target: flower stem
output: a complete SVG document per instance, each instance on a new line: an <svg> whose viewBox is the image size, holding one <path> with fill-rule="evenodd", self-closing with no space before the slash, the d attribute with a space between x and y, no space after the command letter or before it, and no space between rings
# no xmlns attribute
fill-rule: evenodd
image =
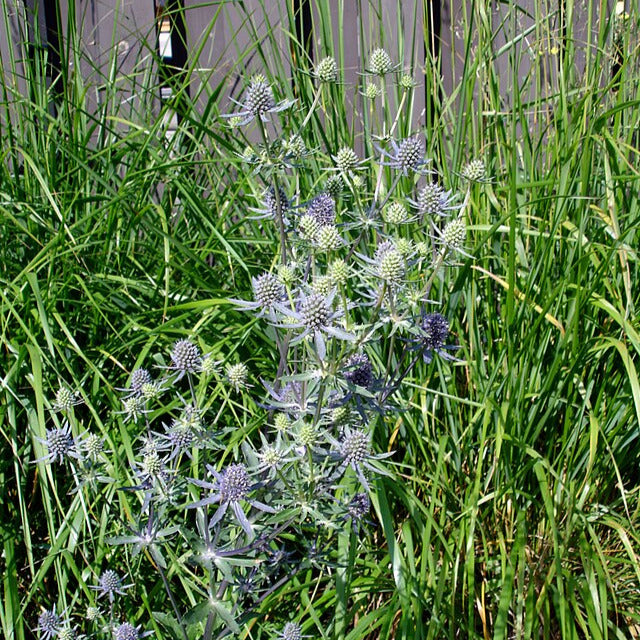
<svg viewBox="0 0 640 640"><path fill-rule="evenodd" d="M276 221L280 238L280 252L282 265L287 263L287 253L286 234L284 225L284 221L282 213L282 204L280 196L280 186L275 169L272 174L275 202L276 200ZM273 164L273 160L266 129L262 121L259 117L257 120L268 158Z"/></svg>

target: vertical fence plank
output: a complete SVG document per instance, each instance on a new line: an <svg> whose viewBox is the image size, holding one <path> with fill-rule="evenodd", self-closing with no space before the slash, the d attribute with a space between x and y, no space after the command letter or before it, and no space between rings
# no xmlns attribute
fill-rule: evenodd
<svg viewBox="0 0 640 640"><path fill-rule="evenodd" d="M24 22L24 12L18 0L2 0L3 15L0 19L0 60L3 72L5 76L4 81L21 93L25 91L24 77L24 68L23 64L26 53L27 34Z"/></svg>
<svg viewBox="0 0 640 640"><path fill-rule="evenodd" d="M187 44L192 56L190 60L190 67L192 71L191 94L197 109L201 111L208 105L210 96L216 91L232 64L232 57L228 52L229 35L225 27L223 14L220 3L209 3L196 0L185 0L185 17L187 29Z"/></svg>
<svg viewBox="0 0 640 640"><path fill-rule="evenodd" d="M95 87L92 97L97 103L102 103L113 90L117 92L121 105L129 105L130 116L134 117L140 107L139 96L143 75L149 72L155 41L154 5L153 0L121 0L114 2L107 0L84 0L79 3L77 16L78 28L82 34L84 59L83 70L89 82ZM112 87L107 91L108 82Z"/></svg>

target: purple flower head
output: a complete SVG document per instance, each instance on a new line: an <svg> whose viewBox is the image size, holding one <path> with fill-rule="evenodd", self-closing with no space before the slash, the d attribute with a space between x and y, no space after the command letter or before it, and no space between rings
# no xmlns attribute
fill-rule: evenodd
<svg viewBox="0 0 640 640"><path fill-rule="evenodd" d="M430 363L435 353L449 360L455 359L446 351L457 348L446 344L447 339L449 335L449 323L446 317L439 313L435 313L423 314L414 342L414 349L422 350L424 362Z"/></svg>
<svg viewBox="0 0 640 640"><path fill-rule="evenodd" d="M39 462L43 461L49 463L57 462L62 463L69 458L79 459L80 455L77 450L76 442L72 434L70 424L66 421L62 426L52 429L46 429L46 438L36 438L47 447L47 454L36 460L35 462Z"/></svg>
<svg viewBox="0 0 640 640"><path fill-rule="evenodd" d="M173 347L170 355L171 359L171 364L168 368L178 373L177 380L186 374L195 373L199 373L202 365L202 355L198 346L190 340L186 339L181 339L176 342Z"/></svg>
<svg viewBox="0 0 640 640"><path fill-rule="evenodd" d="M381 160L381 164L388 166L400 171L404 175L408 175L410 172L423 173L422 167L428 163L424 157L425 151L424 146L417 136L403 139L398 143L391 141L391 150L379 150L383 158L387 158L387 160Z"/></svg>
<svg viewBox="0 0 640 640"><path fill-rule="evenodd" d="M136 627L131 624L127 622L125 622L115 627L113 635L114 640L139 640L140 636L139 627Z"/></svg>
<svg viewBox="0 0 640 640"><path fill-rule="evenodd" d="M242 503L247 503L261 511L269 513L275 513L275 509L256 500L249 495L259 487L259 483L252 483L247 467L241 463L228 465L221 473L214 469L211 465L207 465L207 469L214 478L214 483L195 479L190 480L195 484L210 491L209 496L188 506L192 508L208 505L219 502L219 506L208 525L212 527L221 521L230 506L236 519L250 539L254 537L253 528L243 509Z"/></svg>
<svg viewBox="0 0 640 640"><path fill-rule="evenodd" d="M325 334L339 339L352 341L356 337L335 325L335 321L342 316L342 312L333 310L333 300L336 293L334 289L328 296L313 292L307 294L301 293L297 301L295 311L280 305L279 310L294 322L280 325L287 328L299 328L303 330L290 344L299 342L309 335L313 335L317 356L322 361L326 355L326 349Z"/></svg>
<svg viewBox="0 0 640 640"><path fill-rule="evenodd" d="M352 520L354 525L355 526L369 514L371 507L371 502L367 494L363 492L356 494L347 505L347 511L349 516Z"/></svg>
<svg viewBox="0 0 640 640"><path fill-rule="evenodd" d="M38 625L37 630L40 632L42 640L48 640L57 636L62 628L63 624L62 618L55 612L55 605L52 610L43 610L38 619Z"/></svg>
<svg viewBox="0 0 640 640"><path fill-rule="evenodd" d="M259 215L252 216L250 219L269 219L276 220L279 214L282 216L286 227L289 223L285 216L290 209L292 204L283 187L279 186L277 191L278 195L276 198L276 192L274 187L270 187L263 192L262 199L262 208L253 208L250 210Z"/></svg>
<svg viewBox="0 0 640 640"><path fill-rule="evenodd" d="M336 217L335 202L333 198L327 193L320 193L312 199L308 206L307 214L313 218L320 226L333 225Z"/></svg>
<svg viewBox="0 0 640 640"><path fill-rule="evenodd" d="M368 357L363 353L358 353L349 357L346 361L344 367L345 367L344 378L350 383L360 387L369 388L373 382L373 371L371 363Z"/></svg>

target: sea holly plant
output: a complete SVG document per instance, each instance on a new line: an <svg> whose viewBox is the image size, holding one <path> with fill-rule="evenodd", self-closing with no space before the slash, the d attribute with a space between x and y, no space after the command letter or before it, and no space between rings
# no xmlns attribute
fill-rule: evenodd
<svg viewBox="0 0 640 640"><path fill-rule="evenodd" d="M117 487L110 505L118 515L109 534L110 566L90 567L96 578L87 593L87 614L81 622L73 612L45 608L37 625L41 638L85 637L137 640L157 625L174 637L211 639L242 631L277 590L301 574L333 576L339 566L335 548L356 544L355 533L376 526L377 493L385 478L393 477L402 455L391 444L389 425L408 408L402 384L435 359L456 361L444 295L448 270L472 251L467 242L468 195L455 193L432 168L421 131L402 137L395 135L399 114L392 115L369 158L361 158L351 140L339 140L334 148L319 149L304 137L323 94L341 75L334 59L322 58L310 80L318 84L310 107L275 98L278 92L262 75L249 78L243 99L228 117L233 127L256 127L261 141L238 155L256 202L242 203L247 219L275 240L261 270L251 276L249 293L228 292L229 313L253 315L278 353L268 379L255 375L249 364L224 355L205 333L178 338L152 363L133 369L123 387L111 419L127 431L131 443L128 457L120 447L109 452L98 435L74 423L73 410L80 396L65 386L54 395L55 423L36 438L43 451L36 462L67 470L76 481L77 490L99 495L102 482ZM140 596L133 572L155 574L168 606L151 620L127 618L124 602ZM312 624L301 609L295 620L281 617L279 626L264 628L271 638L303 638ZM400 72L384 49L374 50L364 82ZM483 165L477 163L463 172L469 184L484 179ZM250 412L255 429L242 432L237 425L240 411ZM128 568L117 563L127 557Z"/></svg>

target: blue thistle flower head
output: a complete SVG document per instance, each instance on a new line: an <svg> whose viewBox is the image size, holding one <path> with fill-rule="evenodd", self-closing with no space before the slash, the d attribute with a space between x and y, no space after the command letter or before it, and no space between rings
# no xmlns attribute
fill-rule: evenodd
<svg viewBox="0 0 640 640"><path fill-rule="evenodd" d="M423 314L419 326L415 332L414 349L422 351L424 362L429 363L433 358L433 354L435 353L449 360L455 360L455 358L446 352L457 347L446 344L449 334L449 322L446 317L439 313L435 313Z"/></svg>
<svg viewBox="0 0 640 640"><path fill-rule="evenodd" d="M279 112L290 107L294 104L294 100L285 100L277 103L272 88L263 74L256 74L250 81L245 93L244 102L240 104L240 111L233 114L225 114L224 117L233 119L232 122L238 126L246 124L250 122L255 118L259 118L263 121L267 121L267 114Z"/></svg>
<svg viewBox="0 0 640 640"><path fill-rule="evenodd" d="M387 157L387 160L381 160L381 164L391 167L402 172L403 175L408 175L410 172L423 173L422 167L428 163L424 157L425 153L425 149L423 144L417 136L413 136L402 140L398 143L391 141L391 150L379 150L383 158Z"/></svg>
<svg viewBox="0 0 640 640"><path fill-rule="evenodd" d="M302 629L300 625L294 622L289 622L284 625L282 630L279 635L282 640L301 640L303 636L302 635Z"/></svg>
<svg viewBox="0 0 640 640"><path fill-rule="evenodd" d="M371 506L371 502L367 494L363 492L356 494L350 501L347 506L347 510L349 515L353 521L354 525L364 519L369 513Z"/></svg>
<svg viewBox="0 0 640 640"><path fill-rule="evenodd" d="M242 463L236 463L227 466L222 472L218 472L211 465L207 465L208 470L215 479L213 483L197 479L190 480L195 484L210 491L209 496L188 506L191 508L201 507L215 503L219 503L219 507L209 521L209 526L213 527L220 522L229 508L250 540L254 537L253 527L244 511L241 503L246 503L263 512L276 513L273 508L253 498L250 494L261 485L252 482L246 465Z"/></svg>
<svg viewBox="0 0 640 640"><path fill-rule="evenodd" d="M107 597L110 603L113 603L115 599L115 595L124 595L126 590L133 585L124 585L121 576L115 571L110 569L103 572L100 576L97 586L93 586L92 588L98 591L98 598Z"/></svg>
<svg viewBox="0 0 640 640"><path fill-rule="evenodd" d="M49 463L57 462L62 463L69 458L79 459L80 455L77 450L76 442L72 434L70 424L66 422L60 427L46 430L46 437L37 439L46 446L48 453L34 462L39 462L43 461Z"/></svg>
<svg viewBox="0 0 640 640"><path fill-rule="evenodd" d="M178 379L189 373L196 373L201 370L202 362L202 355L198 346L190 340L186 339L181 339L175 343L171 352L171 364L169 368L178 373Z"/></svg>
<svg viewBox="0 0 640 640"><path fill-rule="evenodd" d="M308 206L307 213L312 218L321 226L332 225L335 223L336 215L335 202L332 196L327 193L320 193L312 199Z"/></svg>
<svg viewBox="0 0 640 640"><path fill-rule="evenodd" d="M125 622L115 627L113 636L115 640L139 640L140 636L139 628L135 626L128 622Z"/></svg>
<svg viewBox="0 0 640 640"><path fill-rule="evenodd" d="M366 354L362 353L358 353L351 356L346 360L344 376L347 381L355 385L368 388L373 384L373 371L371 363Z"/></svg>
<svg viewBox="0 0 640 640"><path fill-rule="evenodd" d="M38 619L38 624L37 629L40 633L43 640L48 640L57 636L62 628L63 624L61 617L55 612L55 605L52 610L43 610Z"/></svg>
<svg viewBox="0 0 640 640"><path fill-rule="evenodd" d="M137 368L132 372L129 387L130 394L141 395L145 385L152 384L153 381L149 371L143 368Z"/></svg>

